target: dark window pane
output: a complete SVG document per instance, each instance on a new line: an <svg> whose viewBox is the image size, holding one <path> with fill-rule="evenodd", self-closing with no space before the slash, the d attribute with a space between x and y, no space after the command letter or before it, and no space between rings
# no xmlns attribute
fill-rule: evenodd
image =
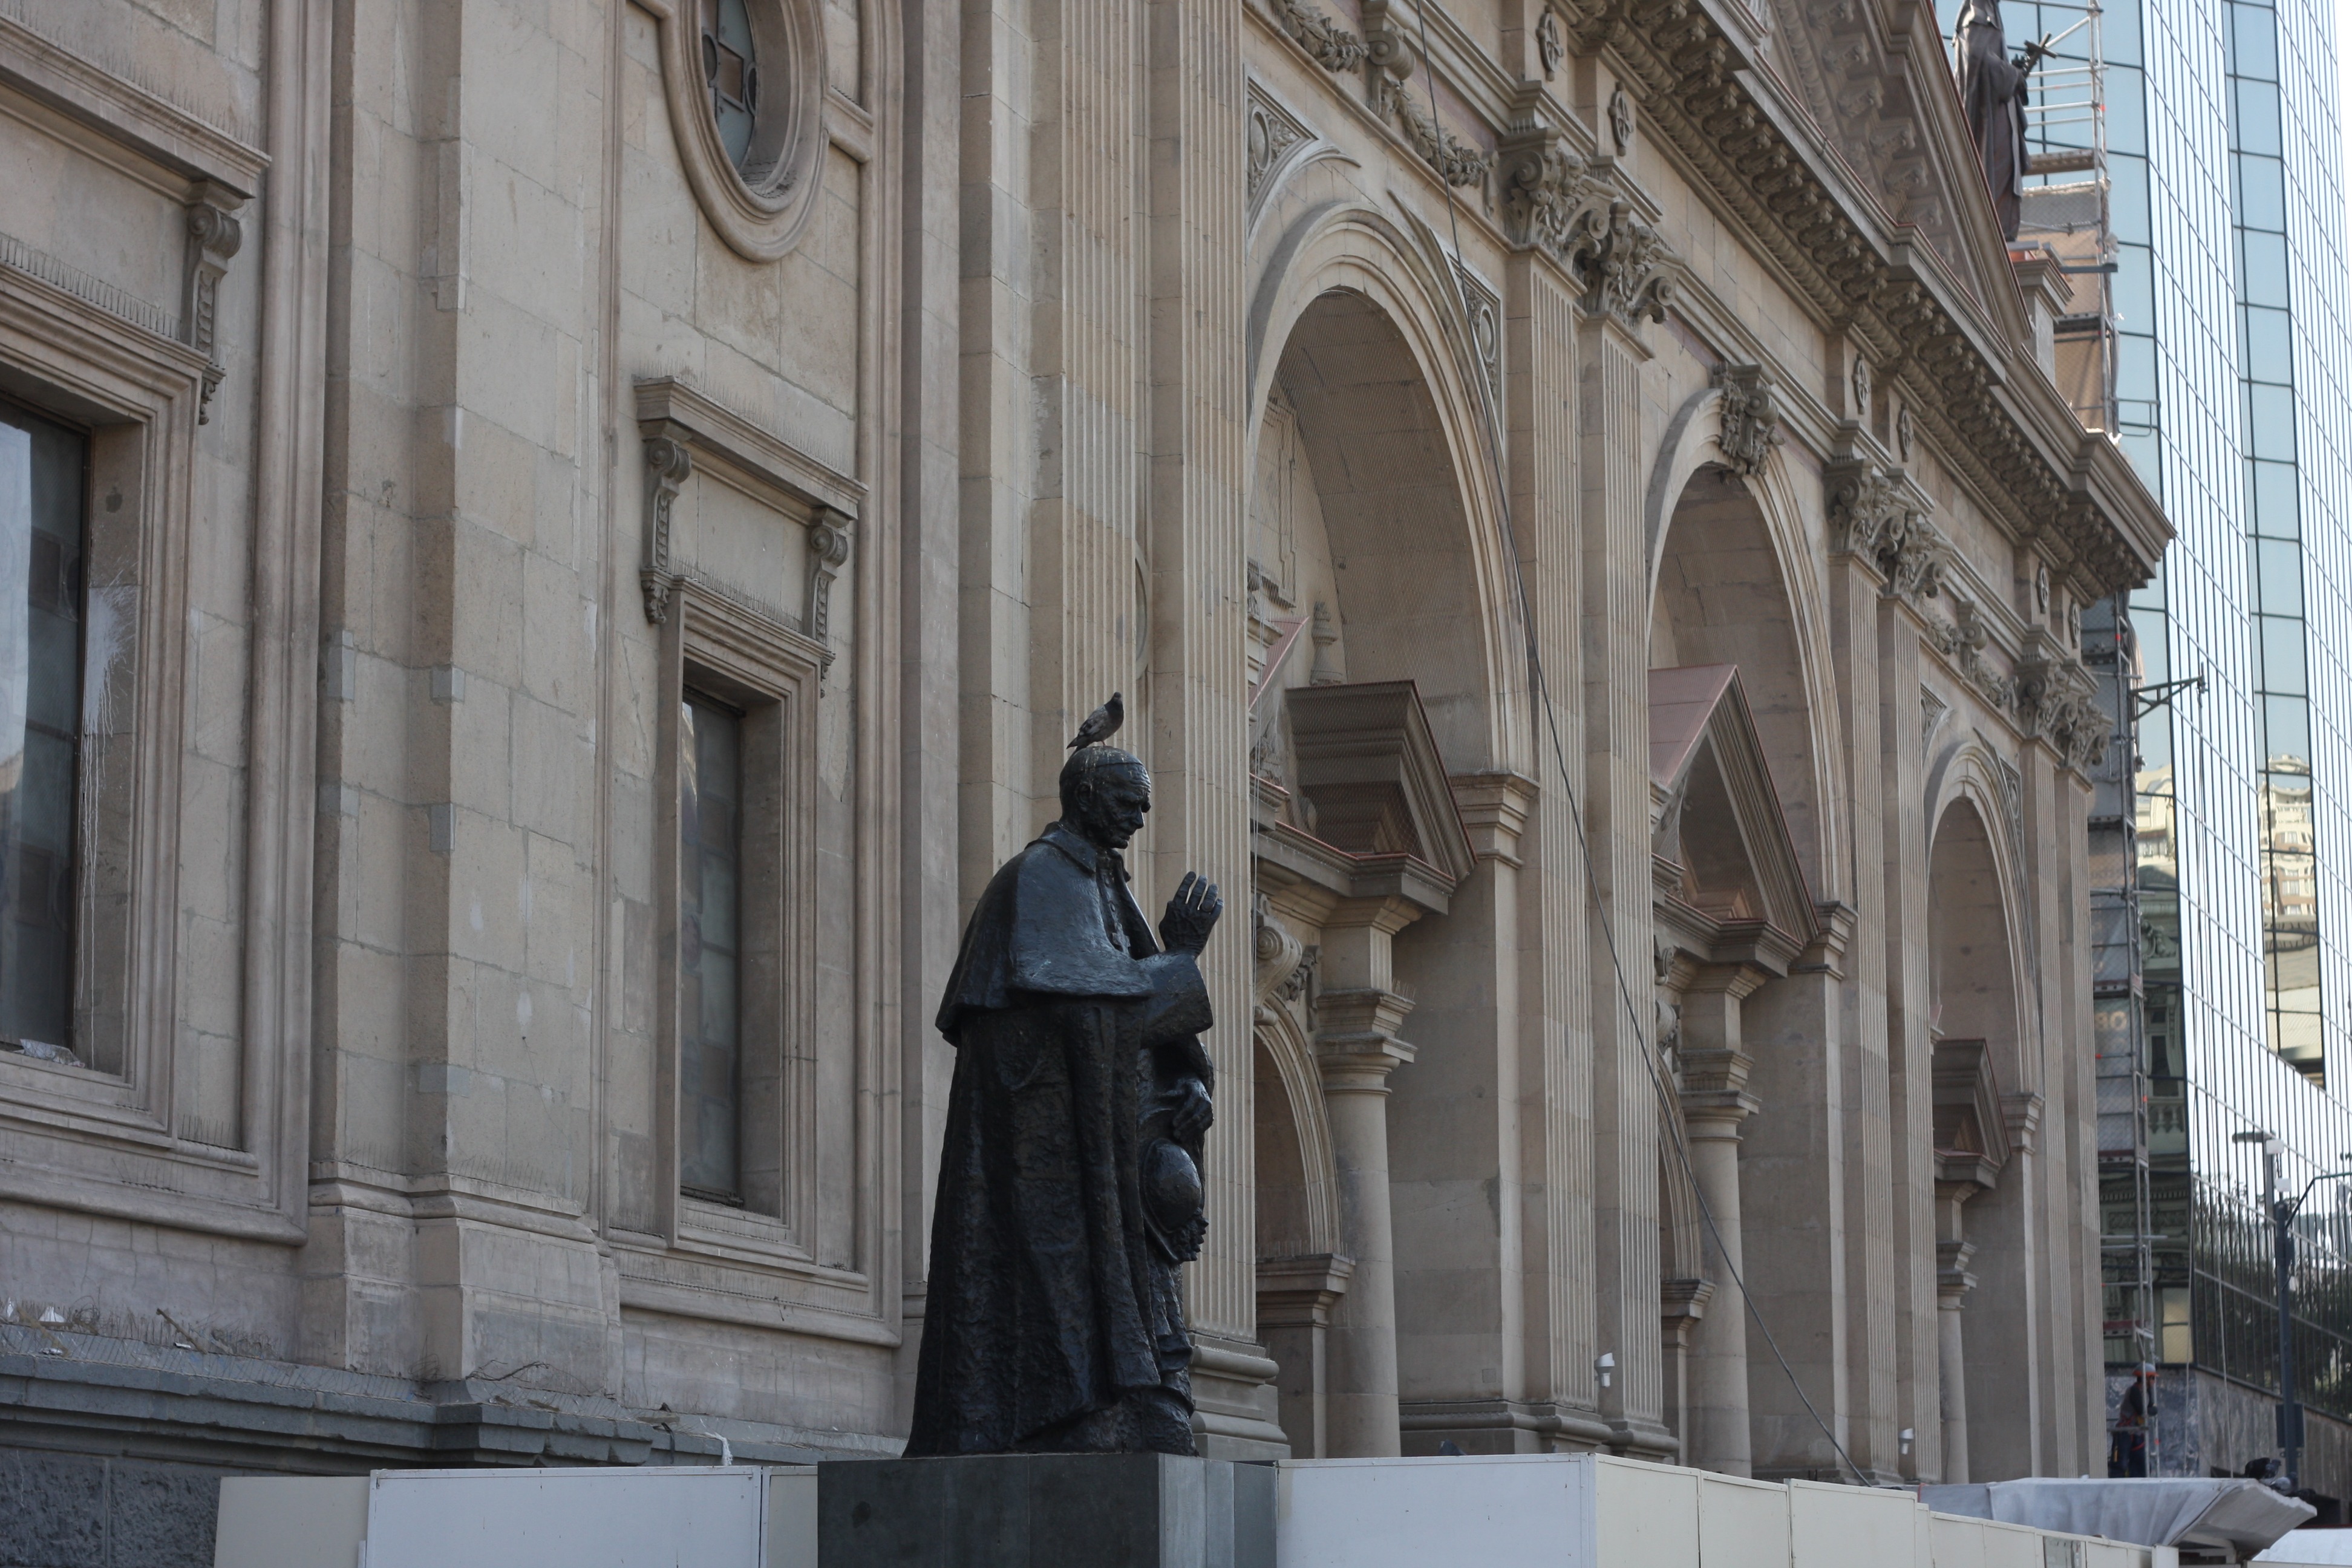
<svg viewBox="0 0 2352 1568"><path fill-rule="evenodd" d="M729 710L689 693L679 711L679 975L681 1185L698 1194L736 1202L741 1192L740 1134L740 1035L738 989L740 773L739 718Z"/></svg>
<svg viewBox="0 0 2352 1568"><path fill-rule="evenodd" d="M702 67L719 134L729 157L741 169L749 154L758 106L758 70L755 47L745 0L702 0Z"/></svg>
<svg viewBox="0 0 2352 1568"><path fill-rule="evenodd" d="M72 1049L77 795L80 723L84 442L77 434L42 420L0 407L0 1043Z"/></svg>

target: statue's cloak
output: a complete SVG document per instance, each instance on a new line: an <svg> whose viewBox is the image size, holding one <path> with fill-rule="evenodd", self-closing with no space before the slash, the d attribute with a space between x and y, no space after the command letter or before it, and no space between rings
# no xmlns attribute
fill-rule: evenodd
<svg viewBox="0 0 2352 1568"><path fill-rule="evenodd" d="M2025 74L2009 57L1999 0L1967 0L1956 28L1958 48L1956 72L1958 93L2004 237L2016 239L2021 215L2022 179L2027 170L2024 106Z"/></svg>
<svg viewBox="0 0 2352 1568"><path fill-rule="evenodd" d="M1186 1077L1209 1086L1209 1063L1195 1037L1212 1018L1205 984L1191 953L1162 953L1128 889L1122 860L1058 821L999 870L973 910L937 1023L958 1051L944 1138L908 1456L1044 1449L1145 1448L1190 1453L1190 1352L1173 1260L1153 1243L1140 1190L1138 1159L1157 1105Z"/></svg>

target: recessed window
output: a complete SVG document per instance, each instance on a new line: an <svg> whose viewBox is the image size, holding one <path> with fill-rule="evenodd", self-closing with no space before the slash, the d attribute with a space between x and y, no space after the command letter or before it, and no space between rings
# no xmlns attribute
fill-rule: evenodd
<svg viewBox="0 0 2352 1568"><path fill-rule="evenodd" d="M0 1043L36 1057L73 1061L77 836L82 699L85 440L73 431L0 405Z"/></svg>
<svg viewBox="0 0 2352 1568"><path fill-rule="evenodd" d="M747 173L758 113L760 84L756 45L746 0L701 0L702 20L700 44L703 75L721 142L737 170Z"/></svg>
<svg viewBox="0 0 2352 1568"><path fill-rule="evenodd" d="M680 1187L694 1195L739 1205L743 1200L740 1125L742 1080L741 933L742 832L741 720L735 710L689 691L679 712L680 868L678 956L681 1059Z"/></svg>

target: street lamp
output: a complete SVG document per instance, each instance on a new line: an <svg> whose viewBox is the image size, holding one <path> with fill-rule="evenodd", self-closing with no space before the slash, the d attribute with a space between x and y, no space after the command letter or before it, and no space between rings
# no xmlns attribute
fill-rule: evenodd
<svg viewBox="0 0 2352 1568"><path fill-rule="evenodd" d="M2292 1202L2280 1199L2276 1189L2283 1143L2273 1132L2260 1131L2232 1133L2232 1142L2263 1144L2264 1165L2264 1208L2273 1228L2282 1401L2278 1421L2286 1490L2291 1495L2300 1488L2299 1458L2303 1436L2302 1410L2294 1379L2292 1332L2291 1282L2294 1258L2293 1223L2313 1188L2322 1182L2352 1176L2352 1168L2314 1176ZM2342 1157L2352 1163L2352 1152Z"/></svg>

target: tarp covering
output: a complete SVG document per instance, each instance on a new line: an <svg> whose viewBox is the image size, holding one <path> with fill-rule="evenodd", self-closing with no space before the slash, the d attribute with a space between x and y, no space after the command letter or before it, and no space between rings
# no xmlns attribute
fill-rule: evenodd
<svg viewBox="0 0 2352 1568"><path fill-rule="evenodd" d="M2288 1532L2253 1560L2258 1563L2301 1565L2352 1565L2352 1529L2302 1529Z"/></svg>
<svg viewBox="0 0 2352 1568"><path fill-rule="evenodd" d="M1937 1511L2149 1546L2189 1546L2225 1550L2248 1558L2315 1516L2315 1509L2252 1479L2034 1479L1980 1484L1921 1486L1920 1500Z"/></svg>

